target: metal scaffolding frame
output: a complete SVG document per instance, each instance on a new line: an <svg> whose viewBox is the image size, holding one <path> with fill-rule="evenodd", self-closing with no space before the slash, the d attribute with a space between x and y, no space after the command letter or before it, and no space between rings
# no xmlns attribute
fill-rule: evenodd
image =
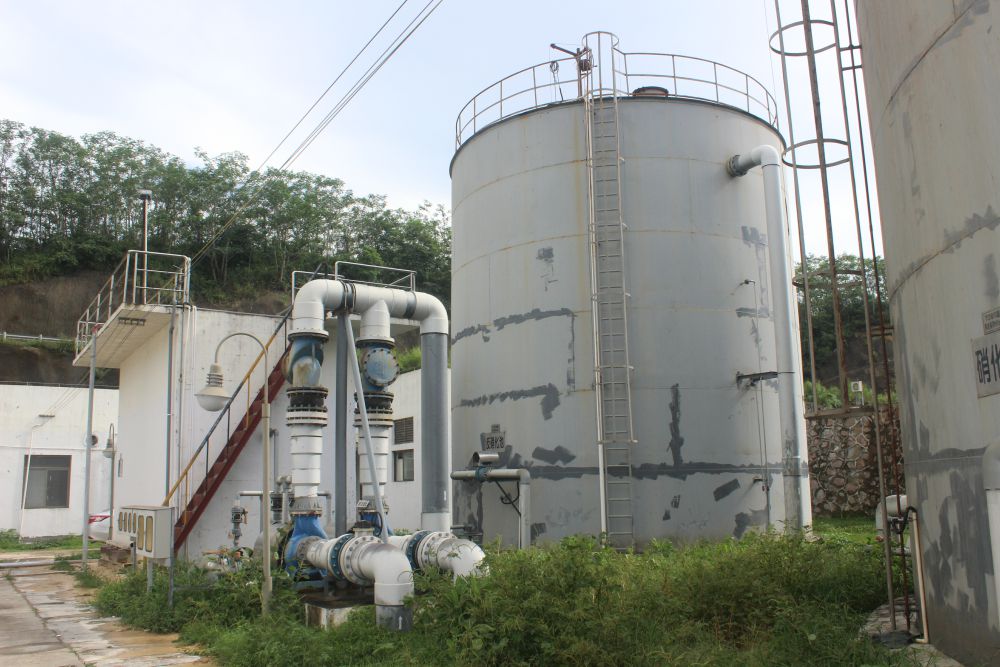
<svg viewBox="0 0 1000 667"><path fill-rule="evenodd" d="M838 9L837 0L774 0L777 29L770 37L770 49L780 57L789 142L784 161L792 168L802 274L800 283L806 315L809 364L812 389L810 417L852 414L861 411L850 406L841 292L856 286L842 279L846 275L857 275L863 301L868 380L872 391L872 410L882 518L885 529L886 584L892 627L895 631L895 584L891 565L894 553L902 558L902 590L908 590L903 534L899 532L898 550L892 547L885 499L890 492L896 495L897 517L902 515L898 433L894 427L893 376L889 360L888 341L892 329L887 324L878 268L864 123L862 114L861 45L855 41L855 18L847 0ZM839 388L842 409L821 411L818 405L812 299L815 290L829 290L833 309ZM845 167L850 177L851 204L861 271L849 271L838 268L834 230L835 222L847 223L834 215L830 186L831 170ZM815 273L808 270L800 181L808 174L818 178L822 195L823 217L829 271ZM812 114L793 114L790 96L789 61L802 58L806 61ZM831 101L829 90L821 94L820 74L823 66L816 57L827 52L825 75L837 77L842 127L831 129L823 114L822 101ZM803 49L791 51L785 40L793 30L801 35ZM861 205L863 195L871 259L866 258ZM782 9L798 4L798 20L782 20ZM800 156L805 147L815 147L817 160L807 165ZM874 278L875 308L873 313L868 291L869 277ZM910 603L904 595L906 630L910 629ZM808 125L807 138L796 138L796 127ZM847 152L843 158L830 158L831 148ZM826 33L829 39L817 45L817 33ZM880 408L880 390L885 393L885 409ZM886 448L891 475L886 477ZM854 159L857 147L860 159Z"/></svg>

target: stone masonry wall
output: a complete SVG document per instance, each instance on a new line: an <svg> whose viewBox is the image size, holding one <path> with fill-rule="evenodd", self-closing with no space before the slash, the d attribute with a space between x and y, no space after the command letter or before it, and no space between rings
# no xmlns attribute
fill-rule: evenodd
<svg viewBox="0 0 1000 667"><path fill-rule="evenodd" d="M823 517L851 514L873 514L878 502L879 490L873 414L869 413L808 418L807 425L810 476L814 516ZM890 434L887 411L882 410L883 449L888 494L894 487L891 463L890 443L895 444L898 476L902 485L902 453L899 448L898 417L894 420Z"/></svg>

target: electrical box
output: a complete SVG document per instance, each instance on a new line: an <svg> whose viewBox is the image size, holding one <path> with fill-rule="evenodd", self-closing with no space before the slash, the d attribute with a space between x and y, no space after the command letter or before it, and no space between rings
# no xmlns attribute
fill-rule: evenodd
<svg viewBox="0 0 1000 667"><path fill-rule="evenodd" d="M135 546L136 555L154 559L166 559L171 557L172 508L160 506L123 506L116 511L115 526L118 534L127 535Z"/></svg>
<svg viewBox="0 0 1000 667"><path fill-rule="evenodd" d="M852 381L850 384L850 391L853 393L859 393L863 392L864 386L863 381Z"/></svg>

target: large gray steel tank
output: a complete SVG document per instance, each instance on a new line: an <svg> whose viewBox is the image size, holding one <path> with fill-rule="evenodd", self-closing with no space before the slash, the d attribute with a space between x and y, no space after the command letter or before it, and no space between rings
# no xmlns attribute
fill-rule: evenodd
<svg viewBox="0 0 1000 667"><path fill-rule="evenodd" d="M984 451L1000 442L1000 358L1000 333L988 333L1000 325L1000 232L1000 32L1000 3L984 1L927 2L860 0L857 7L886 259L887 286L894 330L896 370L908 499L919 510L930 636L934 644L968 664L996 664L1000 656L1000 607L995 588L999 575L991 542L1000 547L1000 524L990 522L984 483L999 489L997 476L983 475Z"/></svg>
<svg viewBox="0 0 1000 667"><path fill-rule="evenodd" d="M740 180L726 175L727 158L766 143L782 150L771 97L753 78L715 63L676 56L641 55L629 63L633 69L659 73L618 82L625 243L635 442L632 457L634 534L639 546L654 538L737 537L770 524L781 530L784 506L777 398L773 378L752 386L736 376L775 369L774 328L770 313L763 183L759 168ZM597 438L590 260L586 116L573 58L524 70L483 91L459 116L456 154L452 162L453 196L452 370L453 469L468 469L474 454L486 446L499 448L501 466L531 469L531 523L536 542L601 532L601 492ZM455 486L454 520L471 532L517 544L516 487L501 481L510 499L493 483L458 482Z"/></svg>

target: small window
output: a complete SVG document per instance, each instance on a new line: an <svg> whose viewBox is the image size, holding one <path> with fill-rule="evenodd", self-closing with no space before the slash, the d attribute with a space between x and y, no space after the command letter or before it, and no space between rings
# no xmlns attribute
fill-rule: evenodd
<svg viewBox="0 0 1000 667"><path fill-rule="evenodd" d="M414 450L410 450L398 451L393 453L394 463L394 474L393 481L400 482L414 481Z"/></svg>
<svg viewBox="0 0 1000 667"><path fill-rule="evenodd" d="M25 509L43 508L67 508L69 504L71 455L25 455L24 460L24 471Z"/></svg>
<svg viewBox="0 0 1000 667"><path fill-rule="evenodd" d="M408 417L394 421L394 444L401 444L412 443L414 440L414 417Z"/></svg>

